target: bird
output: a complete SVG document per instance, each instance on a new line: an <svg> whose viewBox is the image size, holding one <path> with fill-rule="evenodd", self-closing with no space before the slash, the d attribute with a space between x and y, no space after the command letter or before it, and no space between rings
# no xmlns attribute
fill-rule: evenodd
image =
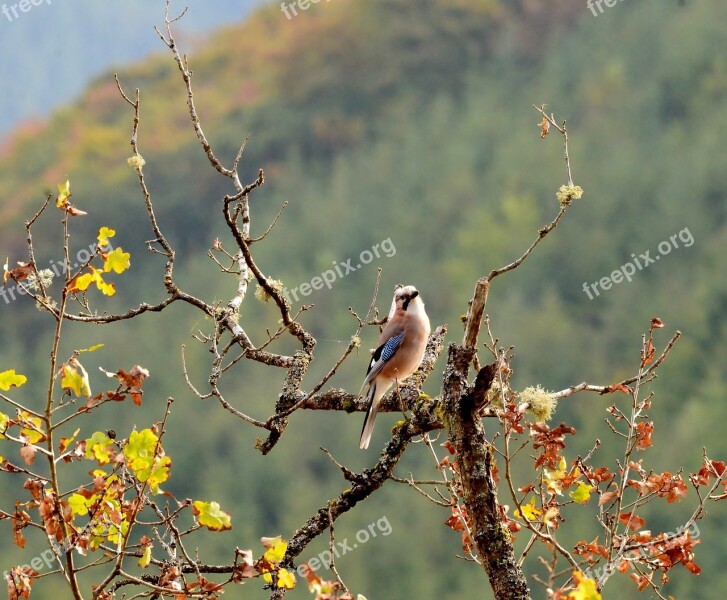
<svg viewBox="0 0 727 600"><path fill-rule="evenodd" d="M380 336L378 348L374 351L367 373L357 397L361 398L364 388L368 385L367 395L368 407L360 439L360 449L368 448L374 426L380 400L392 385L401 382L411 376L418 368L423 358L430 331L430 322L425 310L425 306L418 290L412 285L398 287L395 291L387 323Z"/></svg>

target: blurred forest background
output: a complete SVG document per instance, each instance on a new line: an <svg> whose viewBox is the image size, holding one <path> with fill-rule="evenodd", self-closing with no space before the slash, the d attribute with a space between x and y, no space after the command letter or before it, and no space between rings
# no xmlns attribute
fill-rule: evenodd
<svg viewBox="0 0 727 600"><path fill-rule="evenodd" d="M378 307L386 313L395 282L419 287L434 325L448 323L452 340L461 338L460 320L478 277L518 256L559 209L554 191L565 181L561 142L555 133L542 141L532 103L545 103L569 124L574 181L586 191L562 224L521 268L493 284L488 307L494 335L516 348L514 388L538 384L553 391L584 381L605 385L637 372L642 333L656 314L667 324L655 339L661 348L675 328L684 333L653 388L654 448L644 454L648 468L698 471L703 445L714 459L727 459L726 347L727 251L727 4L722 0L627 0L595 17L582 0L334 0L315 5L288 21L277 3L256 9L240 24L228 17L246 3L221 1L195 4L179 28L201 32L195 24L227 24L186 46L194 73L197 108L217 155L228 164L249 132L242 168L249 181L264 167L268 182L252 196L253 235L262 234L285 200L291 203L270 238L254 248L260 268L292 288L389 237L397 250L305 299L317 306L302 318L320 342L312 376L326 372L356 328L347 307L366 312L379 266L384 269ZM105 327L68 326L61 353L103 342L105 347L85 358L94 392L108 386L97 366L113 371L139 363L151 370L142 408L124 404L93 413L80 436L111 427L123 436L162 417L166 397L176 397L164 446L174 462L168 487L179 497L216 499L233 517L233 531L199 537L202 557L223 562L235 546L257 548L259 536L290 535L312 513L347 486L338 469L318 450L323 445L352 470L371 466L397 415L382 415L368 453L357 450L362 414L296 414L281 442L267 458L253 448L258 433L216 405L193 398L181 376L181 344L186 344L192 378L204 388L211 358L191 336L211 325L179 302L164 312ZM22 41L2 54L15 63L13 79L4 78L0 115L19 117L26 104L45 111L68 73L68 45L88 67L104 52L103 39L126 14L138 24L117 42L126 60L155 48L158 52L118 69L125 89L141 88L140 153L160 224L177 251L177 282L185 290L226 303L237 288L234 277L222 275L205 254L217 237L229 246L219 201L231 189L209 166L190 126L182 78L151 27L163 21L163 2L140 1L75 9L70 22L54 22L55 6L38 6L16 22L0 24L0 48L12 34ZM70 177L74 204L90 213L72 221L73 249L89 246L101 224L117 229L116 243L132 253L132 269L119 280L117 297L101 300L110 312L163 299L162 259L146 251L144 241L152 237L134 171L127 164L132 116L108 70L48 117L18 123L0 146L0 254L25 261L24 222L58 183ZM442 524L449 515L406 488L390 484L336 524L340 540L386 516L393 529L336 562L347 585L372 600L399 597L447 600L492 597L482 569L458 559L460 537ZM0 298L0 369L16 368L31 380L13 397L31 404L45 389L53 323L26 298L7 303ZM668 592L680 599L722 600L727 592L726 506L711 505L696 550L701 576L675 569ZM622 446L604 424L605 408L621 398L581 394L561 402L553 421L572 424L579 432L566 455L570 460L602 439L597 461L613 467ZM222 386L228 400L259 419L272 414L283 373L244 364ZM582 283L594 282L686 227L696 240L590 301ZM240 315L258 344L277 326L278 313L249 294ZM678 506L655 502L645 516L653 529L673 530L691 514L695 499L693 490ZM368 329L359 354L346 361L331 384L356 392L378 332ZM38 225L35 238L39 266L61 258L62 232L55 214ZM564 541L591 540L598 532L595 500L569 514ZM41 540L33 538L24 552L12 545L10 523L0 520L0 572L37 555ZM399 476L434 477L434 463L423 447L410 452L398 469ZM603 597L638 597L632 580L616 575ZM23 482L1 476L0 506L10 510ZM268 598L256 581L227 593L242 598ZM32 595L39 599L66 597L46 581ZM424 390L435 394L442 380L436 369ZM309 559L328 545L321 540L303 556ZM289 597L310 597L302 584ZM12 448L0 440L0 455Z"/></svg>

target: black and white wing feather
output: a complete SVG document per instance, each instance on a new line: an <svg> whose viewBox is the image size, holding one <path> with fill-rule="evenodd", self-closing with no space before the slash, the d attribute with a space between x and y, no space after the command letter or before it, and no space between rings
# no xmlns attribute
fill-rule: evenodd
<svg viewBox="0 0 727 600"><path fill-rule="evenodd" d="M364 387L368 384L378 375L389 360L393 357L403 340L404 336L404 332L400 332L399 334L392 337L383 344L377 348L372 357L366 376L359 393L359 397Z"/></svg>

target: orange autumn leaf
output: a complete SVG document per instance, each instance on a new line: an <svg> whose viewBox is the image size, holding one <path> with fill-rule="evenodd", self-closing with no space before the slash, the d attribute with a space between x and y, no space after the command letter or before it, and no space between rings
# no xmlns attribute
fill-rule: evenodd
<svg viewBox="0 0 727 600"><path fill-rule="evenodd" d="M604 545L598 544L598 536L591 542L579 541L574 548L574 553L580 555L587 561L593 563L600 559L598 557L608 558L608 552Z"/></svg>
<svg viewBox="0 0 727 600"><path fill-rule="evenodd" d="M637 573L633 573L629 576L636 582L638 591L642 591L649 585L650 581L650 576L648 577L636 574Z"/></svg>
<svg viewBox="0 0 727 600"><path fill-rule="evenodd" d="M137 406L141 406L143 397L142 385L144 381L149 375L149 371L140 365L136 365L128 372L122 369L114 373L101 369L109 378L117 378L125 387L124 392L128 392Z"/></svg>
<svg viewBox="0 0 727 600"><path fill-rule="evenodd" d="M599 500L599 506L602 506L608 503L618 496L619 492L617 488L616 490L609 492L604 492L601 496Z"/></svg>
<svg viewBox="0 0 727 600"><path fill-rule="evenodd" d="M696 563L690 562L686 562L688 563L684 563L685 568L695 575L699 574L701 571L701 567L699 567Z"/></svg>
<svg viewBox="0 0 727 600"><path fill-rule="evenodd" d="M642 351L642 367L649 365L652 361L655 355L655 348L651 339L651 338L647 340L647 347L645 351Z"/></svg>
<svg viewBox="0 0 727 600"><path fill-rule="evenodd" d="M539 127L541 127L541 138L545 138L548 135L549 131L551 125L548 119L544 116L543 115L543 119L538 124Z"/></svg>
<svg viewBox="0 0 727 600"><path fill-rule="evenodd" d="M8 279L12 279L17 282L23 281L35 272L35 266L32 261L27 263L17 262L18 266L12 269L8 269L8 260L5 261L4 268L3 284L7 283Z"/></svg>
<svg viewBox="0 0 727 600"><path fill-rule="evenodd" d="M609 385L607 389L608 393L613 393L619 391L623 393L631 396L633 392L631 388L623 384L619 383L615 384Z"/></svg>
<svg viewBox="0 0 727 600"><path fill-rule="evenodd" d="M65 205L65 212L71 216L83 216L88 214L87 212L77 208L77 207L69 203Z"/></svg>
<svg viewBox="0 0 727 600"><path fill-rule="evenodd" d="M633 530L637 530L642 528L646 523L646 521L632 512L626 512L619 515L619 520L623 525L628 525L629 529Z"/></svg>
<svg viewBox="0 0 727 600"><path fill-rule="evenodd" d="M641 422L636 425L637 438L636 443L637 449L642 450L652 446L651 436L654 430L653 422L645 423L647 422Z"/></svg>

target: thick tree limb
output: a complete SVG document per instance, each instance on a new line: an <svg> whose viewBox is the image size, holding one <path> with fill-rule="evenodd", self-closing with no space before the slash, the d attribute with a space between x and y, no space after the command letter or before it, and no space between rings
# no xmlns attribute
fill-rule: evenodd
<svg viewBox="0 0 727 600"><path fill-rule="evenodd" d="M288 543L286 554L281 564L284 568L292 568L294 559L300 555L310 543L329 528L331 523L375 492L390 478L396 465L402 456L411 439L432 429L432 424L426 421L407 422L396 430L382 452L381 457L373 468L360 474L352 474L348 479L353 481L352 487L344 491L334 500L318 510L316 514L309 518L304 525L295 532ZM286 589L278 588L272 592L271 600L282 600L285 596Z"/></svg>

